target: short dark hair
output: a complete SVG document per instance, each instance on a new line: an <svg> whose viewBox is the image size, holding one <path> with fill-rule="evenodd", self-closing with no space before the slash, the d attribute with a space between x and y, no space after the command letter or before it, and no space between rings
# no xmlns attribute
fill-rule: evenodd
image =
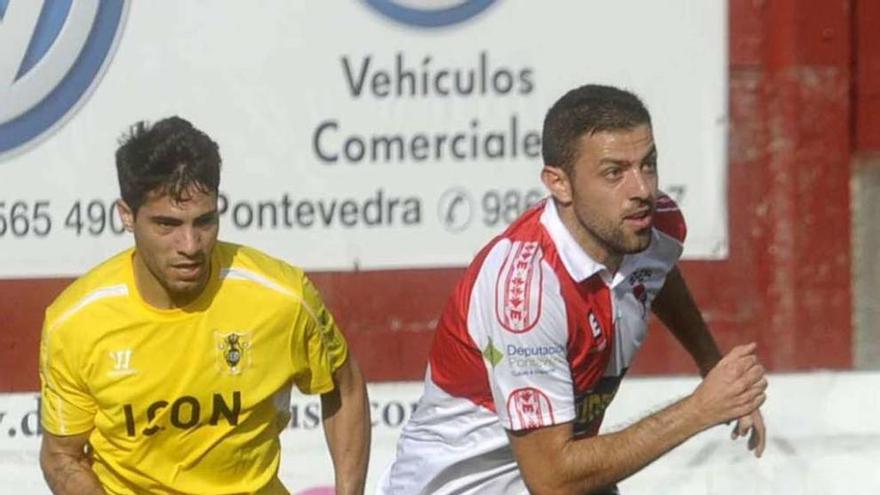
<svg viewBox="0 0 880 495"><path fill-rule="evenodd" d="M217 143L186 120L175 115L161 120L152 125L145 121L136 122L119 140L119 147L116 152L116 164L121 197L135 214L150 192L159 191L170 196L174 201L182 201L190 188L194 187L206 193L218 193L221 160Z"/></svg>
<svg viewBox="0 0 880 495"><path fill-rule="evenodd" d="M573 165L577 158L577 142L581 136L603 131L629 129L645 124L651 125L650 114L638 96L628 91L610 86L590 84L573 89L557 100L547 113L544 121L542 137L542 154L545 165L559 167L569 174L573 173Z"/></svg>

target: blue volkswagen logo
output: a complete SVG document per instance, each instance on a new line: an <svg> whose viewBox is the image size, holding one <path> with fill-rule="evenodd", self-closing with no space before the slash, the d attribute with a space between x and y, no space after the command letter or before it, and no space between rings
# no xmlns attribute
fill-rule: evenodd
<svg viewBox="0 0 880 495"><path fill-rule="evenodd" d="M122 32L128 2L124 0L0 0L0 123L0 159L22 149L40 138L48 135L71 117L96 86L106 68Z"/></svg>
<svg viewBox="0 0 880 495"><path fill-rule="evenodd" d="M430 28L447 26L465 21L485 10L496 1L494 0L434 0L430 1L398 0L366 0L366 3L384 15L398 22L413 26ZM431 4L436 5L432 7L424 6Z"/></svg>

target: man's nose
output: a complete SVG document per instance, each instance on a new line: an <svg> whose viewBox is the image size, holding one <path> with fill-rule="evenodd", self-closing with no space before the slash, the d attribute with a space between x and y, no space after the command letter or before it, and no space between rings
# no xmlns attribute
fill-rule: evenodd
<svg viewBox="0 0 880 495"><path fill-rule="evenodd" d="M186 255L194 255L199 252L200 244L200 235L197 229L195 229L189 226L182 226L178 240L178 251Z"/></svg>
<svg viewBox="0 0 880 495"><path fill-rule="evenodd" d="M628 175L627 180L629 196L634 199L640 199L647 200L651 198L654 193L653 180L652 178L645 175L637 166L628 171Z"/></svg>

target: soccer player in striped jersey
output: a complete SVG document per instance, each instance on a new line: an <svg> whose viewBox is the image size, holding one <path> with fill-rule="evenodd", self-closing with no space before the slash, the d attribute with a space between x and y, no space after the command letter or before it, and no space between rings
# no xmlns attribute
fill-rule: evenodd
<svg viewBox="0 0 880 495"><path fill-rule="evenodd" d="M551 196L529 210L480 251L453 292L439 322L430 355L423 397L399 439L396 459L382 478L379 494L552 494L618 493L615 485L701 430L736 419L735 436L751 434L750 447L760 456L765 444L765 428L759 411L767 384L753 344L735 347L723 359L677 267L686 234L684 218L673 200L658 190L658 156L649 113L635 94L608 86L587 85L568 92L550 108L544 123L542 179ZM618 432L598 435L603 415L645 337L651 311L658 315L693 357L705 378L692 394Z"/></svg>

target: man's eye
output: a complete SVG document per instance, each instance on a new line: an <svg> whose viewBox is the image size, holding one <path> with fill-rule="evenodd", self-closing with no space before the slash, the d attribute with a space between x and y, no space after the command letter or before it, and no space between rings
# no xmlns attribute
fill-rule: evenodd
<svg viewBox="0 0 880 495"><path fill-rule="evenodd" d="M217 221L217 217L216 215L212 215L207 217L197 219L195 223L196 225L201 226L209 226L215 224Z"/></svg>

